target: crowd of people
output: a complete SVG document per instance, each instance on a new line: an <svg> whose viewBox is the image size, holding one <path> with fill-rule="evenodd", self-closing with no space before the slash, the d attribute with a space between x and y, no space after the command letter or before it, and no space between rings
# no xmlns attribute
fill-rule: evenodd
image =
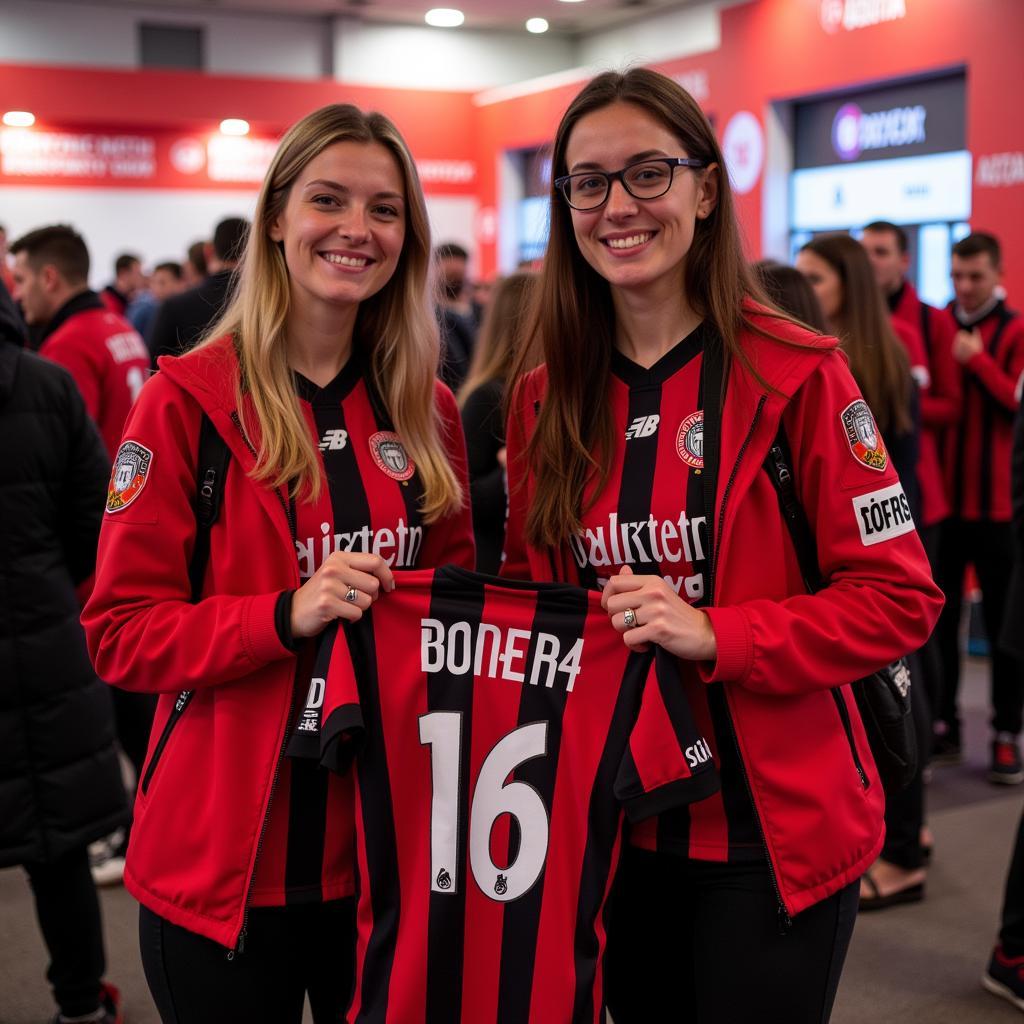
<svg viewBox="0 0 1024 1024"><path fill-rule="evenodd" d="M299 1021L307 996L318 1024L418 1001L427 1020L474 1021L497 1002L529 1021L655 1020L827 1022L858 912L922 900L934 843L924 808L930 767L962 758L960 628L968 567L980 592L991 665L991 783L1022 783L1024 545L1024 320L1006 305L999 240L978 230L952 246L953 303L935 310L914 292L906 231L889 221L811 239L794 263L745 263L720 144L696 101L668 77L637 69L599 75L568 106L553 142L549 248L540 264L473 287L470 253L454 242L433 246L413 158L389 119L339 103L309 114L285 135L265 177L251 222L229 217L177 262L118 256L107 288L90 291L88 245L71 226L45 225L14 240L0 262L0 419L15 459L2 479L8 671L16 696L0 758L0 865L24 865L32 884L60 1021L117 1021L119 994L107 981L95 885L122 880L139 902L142 966L164 1022ZM433 772L432 807L417 812L397 781L381 784L363 733L387 729L385 652L361 628L413 571L431 587L430 622L443 628L455 611L529 639L519 651L476 643L470 704L453 647L418 707L420 772ZM642 701L596 739L570 714L578 657L551 654L602 626L619 634L633 665L653 663ZM918 764L907 787L885 793L850 684L907 657ZM985 985L1024 1008L1024 819ZM293 732L325 733L324 686L347 671L358 694L332 714L355 774L288 753ZM781 451L813 539L820 585L807 586L768 460ZM677 764L634 737L671 670L660 710L701 737ZM501 679L534 683L503 725L487 705L499 662ZM563 886L570 950L547 948L561 926L538 891ZM516 588L533 594L537 617L525 623L497 610ZM689 770L710 760L717 780L695 792ZM577 854L546 843L557 823ZM570 958L562 974L538 967L544 956ZM511 749L485 797L492 757ZM528 749L526 731L542 718L545 739ZM498 870L490 892L478 882L483 862ZM411 862L424 895L406 893ZM473 824L490 812L494 834Z"/></svg>

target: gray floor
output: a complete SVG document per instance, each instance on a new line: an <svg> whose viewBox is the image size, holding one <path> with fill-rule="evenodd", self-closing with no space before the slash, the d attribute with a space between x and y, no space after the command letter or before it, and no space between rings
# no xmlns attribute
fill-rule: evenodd
<svg viewBox="0 0 1024 1024"><path fill-rule="evenodd" d="M997 1024L1021 1020L1021 1013L983 991L978 981L993 941L1006 869L1024 798L1024 787L997 789L983 780L987 748L984 665L971 664L965 689L968 761L963 767L936 769L929 792L930 822L936 837L935 859L928 881L928 897L923 903L860 917L833 1016L834 1024ZM28 887L20 870L0 871L0 1024L43 1024L53 1012L44 978L46 956L34 920ZM127 1024L159 1024L142 976L136 945L136 909L123 888L102 893L110 979L123 989Z"/></svg>

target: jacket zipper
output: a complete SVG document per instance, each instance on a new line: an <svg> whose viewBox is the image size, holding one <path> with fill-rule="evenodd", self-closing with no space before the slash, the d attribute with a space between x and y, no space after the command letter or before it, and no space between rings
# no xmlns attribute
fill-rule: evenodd
<svg viewBox="0 0 1024 1024"><path fill-rule="evenodd" d="M839 688L832 688L830 691L835 702L843 728L848 742L855 767L860 779L861 784L864 789L869 788L869 782L858 752L853 733L849 710Z"/></svg>
<svg viewBox="0 0 1024 1024"><path fill-rule="evenodd" d="M142 779L140 787L142 794L146 796L153 775L171 734L194 695L195 690L184 690L179 693L174 706L166 722Z"/></svg>
<svg viewBox="0 0 1024 1024"><path fill-rule="evenodd" d="M281 767L288 738L289 726L294 717L295 710L296 688L293 680L288 715L275 762L267 808L260 827L249 885L246 891L242 925L236 944L227 952L227 960L232 961L244 952L250 908L250 900L256 877L256 870L265 840L273 800L280 777ZM293 517L291 503L284 500L278 488L274 488L274 492L282 506L289 526L289 531L294 543L296 527ZM246 434L237 410L232 410L230 417L252 456L257 459L257 452Z"/></svg>
<svg viewBox="0 0 1024 1024"><path fill-rule="evenodd" d="M770 853L763 825L760 818L740 748L727 693L722 685L725 698L726 718L744 783L759 832L767 863L771 882L778 906L779 932L785 935L792 926L792 919L785 906L774 865ZM717 566L728 498L740 465L752 439L768 396L762 395L759 399L752 421L740 449L723 493L714 541L708 591L710 601L714 600Z"/></svg>

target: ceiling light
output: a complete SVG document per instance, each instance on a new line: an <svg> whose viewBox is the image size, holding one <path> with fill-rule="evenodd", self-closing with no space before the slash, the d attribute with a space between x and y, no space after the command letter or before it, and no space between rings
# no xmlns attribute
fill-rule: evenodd
<svg viewBox="0 0 1024 1024"><path fill-rule="evenodd" d="M583 0L561 0L561 2L566 3L576 3L583 2Z"/></svg>
<svg viewBox="0 0 1024 1024"><path fill-rule="evenodd" d="M31 127L35 122L35 117L32 113L25 111L8 111L2 115L3 124L9 127Z"/></svg>
<svg viewBox="0 0 1024 1024"><path fill-rule="evenodd" d="M526 21L525 26L528 32L535 34L540 34L549 30L549 23L545 18L539 17L533 17Z"/></svg>
<svg viewBox="0 0 1024 1024"><path fill-rule="evenodd" d="M230 136L247 136L250 130L250 125L246 120L238 118L228 118L221 121L219 128L222 134Z"/></svg>
<svg viewBox="0 0 1024 1024"><path fill-rule="evenodd" d="M428 11L425 15L425 20L427 24L435 27L457 27L463 24L465 17L462 11L456 9L446 8L436 8Z"/></svg>

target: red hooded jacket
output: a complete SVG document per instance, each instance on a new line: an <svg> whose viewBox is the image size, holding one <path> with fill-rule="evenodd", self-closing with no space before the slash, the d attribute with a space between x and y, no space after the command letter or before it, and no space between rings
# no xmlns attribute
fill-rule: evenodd
<svg viewBox="0 0 1024 1024"><path fill-rule="evenodd" d="M707 611L716 635L718 654L715 664L684 664L707 682L725 682L728 707L781 902L789 914L797 913L859 878L881 852L884 798L849 684L924 643L937 619L943 601L907 512L870 521L891 503L900 483L890 461L873 469L853 451L842 416L861 397L836 342L766 316L759 321L767 330L801 344L789 347L747 332L739 340L772 391L733 361L722 415L720 466L714 515L717 556L714 591ZM552 579L553 565L573 562L525 545L522 528L535 485L520 457L547 385L543 367L527 376L516 398L508 429L510 509L503 576ZM807 594L775 490L762 464L783 420L798 494L817 539L820 566L828 587L815 595ZM867 786L861 782L831 689L837 687L849 711L857 754L866 771Z"/></svg>
<svg viewBox="0 0 1024 1024"><path fill-rule="evenodd" d="M162 357L159 372L147 383L126 425L124 439L146 463L133 499L105 518L100 538L95 588L82 616L90 652L100 677L128 690L160 693L144 777L150 776L147 791L138 790L125 885L143 905L175 924L231 948L242 931L257 849L284 743L294 686L295 655L280 643L273 617L280 592L300 586L298 561L281 495L247 476L255 461L235 421L237 360L227 339L176 358ZM189 564L196 531L194 504L201 411L206 413L231 450L220 515L213 527L202 600L190 602ZM462 511L426 529L419 564L432 567L450 561L472 567L474 549L467 501ZM464 443L452 394L438 382L436 396L449 456L468 495ZM193 698L160 744L179 692L193 690Z"/></svg>

